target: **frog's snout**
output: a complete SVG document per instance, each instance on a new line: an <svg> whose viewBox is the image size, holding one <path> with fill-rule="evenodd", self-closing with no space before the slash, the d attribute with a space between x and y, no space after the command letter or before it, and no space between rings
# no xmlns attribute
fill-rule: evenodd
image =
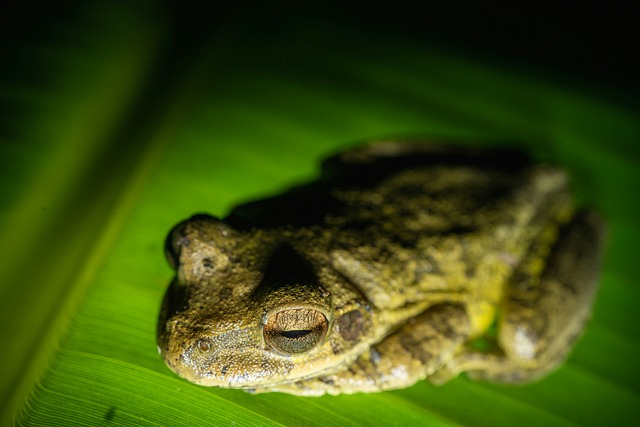
<svg viewBox="0 0 640 427"><path fill-rule="evenodd" d="M180 348L173 358L168 354L164 355L169 367L179 375L195 383L208 386L243 388L248 388L260 386L273 380L274 372L284 372L291 369L281 362L273 359L259 349L264 348L264 343L258 343L251 329L235 329L213 336L204 335L198 338L192 339L191 343L185 347L178 344L184 338L174 337L174 343L169 342L169 348Z"/></svg>

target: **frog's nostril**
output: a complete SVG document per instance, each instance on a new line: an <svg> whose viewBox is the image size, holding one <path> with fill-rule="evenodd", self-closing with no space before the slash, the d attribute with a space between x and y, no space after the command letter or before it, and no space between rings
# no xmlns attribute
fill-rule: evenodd
<svg viewBox="0 0 640 427"><path fill-rule="evenodd" d="M209 351L211 349L211 345L209 341L205 339L200 339L198 342L197 346L200 351L205 352Z"/></svg>

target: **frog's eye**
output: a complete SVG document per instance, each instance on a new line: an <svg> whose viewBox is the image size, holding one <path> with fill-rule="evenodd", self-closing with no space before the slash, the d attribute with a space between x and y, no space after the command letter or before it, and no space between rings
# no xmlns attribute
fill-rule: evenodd
<svg viewBox="0 0 640 427"><path fill-rule="evenodd" d="M328 327L328 322L325 316L318 310L306 308L300 308L298 309L287 309L270 315L264 327L264 336L266 343L276 351L286 354L298 354L306 352L317 346L325 337Z"/></svg>
<svg viewBox="0 0 640 427"><path fill-rule="evenodd" d="M206 246L211 247L216 246L216 243L222 242L232 239L227 237L234 231L231 228L217 218L207 214L196 214L190 218L176 225L169 233L165 241L165 254L168 261L172 268L177 269L180 263L180 255L183 249L189 247L193 244L192 239L200 240Z"/></svg>

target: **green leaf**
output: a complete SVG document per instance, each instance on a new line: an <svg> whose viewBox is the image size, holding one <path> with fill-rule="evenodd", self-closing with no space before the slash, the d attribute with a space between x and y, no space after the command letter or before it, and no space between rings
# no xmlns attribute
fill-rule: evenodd
<svg viewBox="0 0 640 427"><path fill-rule="evenodd" d="M636 242L640 240L637 199L640 189L638 142L640 120L636 111L595 96L586 88L572 91L555 82L486 65L391 34L376 36L346 24L294 13L280 15L269 25L262 23L260 10L248 14L232 9L210 26L175 29L176 21L165 7L152 1L122 2L105 0L79 3L57 12L34 34L24 35L5 58L0 77L1 172L0 321L5 348L0 361L1 424L44 425L430 425L596 425L633 422L640 399L640 347L637 303L640 299ZM463 376L440 388L423 382L409 389L370 395L306 398L277 394L251 395L241 391L204 388L177 378L163 363L155 349L155 328L160 301L173 274L163 258L163 239L172 225L197 211L223 216L235 204L278 192L316 176L320 159L358 141L406 134L468 140L500 139L571 170L579 201L596 207L608 218L610 243L593 321L565 367L535 385L511 387L469 381Z"/></svg>

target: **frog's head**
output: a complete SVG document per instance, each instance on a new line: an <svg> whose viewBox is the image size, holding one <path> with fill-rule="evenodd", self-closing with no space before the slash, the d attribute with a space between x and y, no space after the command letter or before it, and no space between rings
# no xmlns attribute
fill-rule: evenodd
<svg viewBox="0 0 640 427"><path fill-rule="evenodd" d="M253 231L241 232L212 217L199 215L177 225L167 238L167 257L177 273L165 296L158 325L158 348L167 364L179 375L193 382L204 385L237 388L255 388L295 381L330 369L356 357L366 346L372 329L369 309L358 292L341 276L303 256L289 240L283 238L284 232Z"/></svg>

